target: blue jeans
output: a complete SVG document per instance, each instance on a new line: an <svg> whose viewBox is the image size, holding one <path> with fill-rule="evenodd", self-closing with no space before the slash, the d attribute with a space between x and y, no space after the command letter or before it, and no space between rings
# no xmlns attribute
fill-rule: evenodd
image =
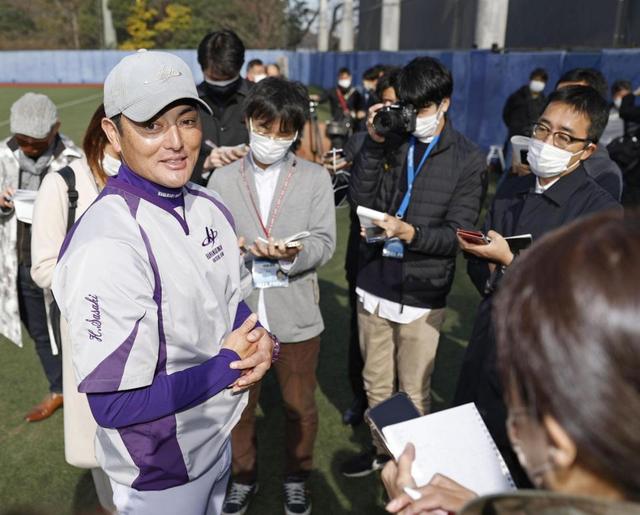
<svg viewBox="0 0 640 515"><path fill-rule="evenodd" d="M61 354L56 355L52 354L47 322L43 290L36 285L30 274L30 268L24 265L19 265L18 272L18 290L20 314L21 319L25 325L29 334L34 341L36 350L49 383L50 391L54 393L62 393L62 365Z"/></svg>

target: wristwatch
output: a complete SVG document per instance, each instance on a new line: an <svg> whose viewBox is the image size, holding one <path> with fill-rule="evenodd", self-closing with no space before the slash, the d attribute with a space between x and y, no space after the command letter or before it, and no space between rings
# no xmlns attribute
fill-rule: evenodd
<svg viewBox="0 0 640 515"><path fill-rule="evenodd" d="M279 359L280 355L281 345L279 340L276 335L270 332L268 332L271 338L274 343L272 351L272 358L271 362L273 363L277 361Z"/></svg>

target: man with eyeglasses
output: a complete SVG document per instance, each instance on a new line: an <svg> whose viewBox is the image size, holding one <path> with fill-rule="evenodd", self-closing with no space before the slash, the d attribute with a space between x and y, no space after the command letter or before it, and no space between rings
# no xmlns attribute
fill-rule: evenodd
<svg viewBox="0 0 640 515"><path fill-rule="evenodd" d="M31 218L14 205L13 197L18 189L18 197L25 190L34 192L38 190L45 175L62 169L75 160L82 158L83 153L74 143L59 132L60 124L55 104L45 95L28 92L12 105L10 116L10 137L0 142L0 275L0 333L20 345L22 341L21 319L34 342L37 353L49 384L49 392L39 404L33 407L25 417L27 422L36 422L47 418L63 405L62 384L62 366L61 357L50 337L44 293L31 278Z"/></svg>
<svg viewBox="0 0 640 515"><path fill-rule="evenodd" d="M524 176L509 176L497 191L484 223L483 230L491 240L487 245L473 245L458 237L459 243L468 258L468 272L474 284L483 297L478 309L470 341L465 354L454 403L475 402L518 485L529 486L528 480L511 447L505 430L506 410L502 397L502 387L497 375L495 344L492 317L509 316L509 313L492 313L493 293L498 289L503 275L509 272L509 265L518 255L511 250L505 237L530 233L534 242L547 233L573 220L595 212L611 209L622 209L618 202L586 174L584 163L594 151L608 119L608 104L595 89L585 86L571 86L552 92L544 111L533 126L528 156L532 173Z"/></svg>

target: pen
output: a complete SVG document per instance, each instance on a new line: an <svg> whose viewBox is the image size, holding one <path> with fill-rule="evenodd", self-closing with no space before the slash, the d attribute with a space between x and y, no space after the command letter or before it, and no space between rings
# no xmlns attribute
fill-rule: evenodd
<svg viewBox="0 0 640 515"><path fill-rule="evenodd" d="M205 145L207 145L209 148L214 149L218 148L218 145L217 145L209 139L208 139L204 141Z"/></svg>

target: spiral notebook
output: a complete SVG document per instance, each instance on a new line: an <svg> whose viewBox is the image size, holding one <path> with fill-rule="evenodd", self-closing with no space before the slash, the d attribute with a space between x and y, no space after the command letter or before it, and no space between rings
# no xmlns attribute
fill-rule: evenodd
<svg viewBox="0 0 640 515"><path fill-rule="evenodd" d="M510 491L516 488L508 469L474 403L471 403L385 427L382 431L388 448L397 459L402 453L407 443L413 443L416 450L416 457L411 473L418 486L426 485L436 473L445 475L480 495Z"/></svg>

